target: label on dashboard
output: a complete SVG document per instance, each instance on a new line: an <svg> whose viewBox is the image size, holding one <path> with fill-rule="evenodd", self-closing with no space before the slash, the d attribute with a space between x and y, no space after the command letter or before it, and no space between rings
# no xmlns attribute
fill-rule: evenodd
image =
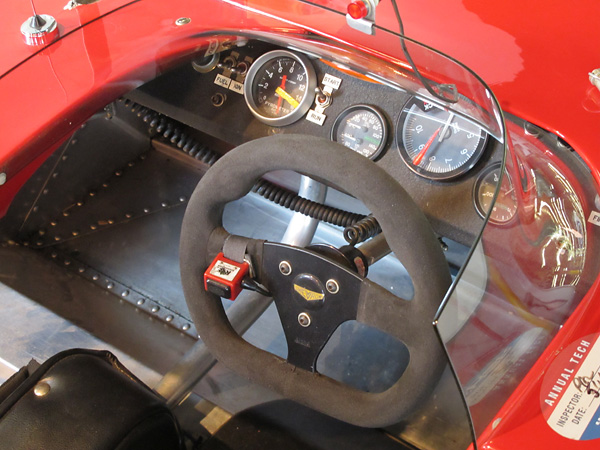
<svg viewBox="0 0 600 450"><path fill-rule="evenodd" d="M542 413L548 424L554 431L566 438L574 440L590 440L600 438L600 334L596 333L583 337L564 348L552 363L543 380L540 398Z"/></svg>
<svg viewBox="0 0 600 450"><path fill-rule="evenodd" d="M322 126L326 118L326 116L325 115L314 110L310 110L305 119L316 124L320 126Z"/></svg>
<svg viewBox="0 0 600 450"><path fill-rule="evenodd" d="M227 89L228 89L232 81L231 79L227 77L220 74L217 74L214 83Z"/></svg>
<svg viewBox="0 0 600 450"><path fill-rule="evenodd" d="M229 89L235 92L243 95L243 84L233 80L231 80L231 84L229 85Z"/></svg>
<svg viewBox="0 0 600 450"><path fill-rule="evenodd" d="M340 87L342 80L339 78L329 74L325 74L322 83L325 86L327 86L337 90Z"/></svg>
<svg viewBox="0 0 600 450"><path fill-rule="evenodd" d="M588 221L589 222L597 226L600 226L600 213L595 211L592 211L590 214Z"/></svg>

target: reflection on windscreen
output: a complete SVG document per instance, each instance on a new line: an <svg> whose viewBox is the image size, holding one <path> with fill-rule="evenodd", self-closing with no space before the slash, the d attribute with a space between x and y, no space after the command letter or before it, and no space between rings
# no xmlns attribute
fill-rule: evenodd
<svg viewBox="0 0 600 450"><path fill-rule="evenodd" d="M598 240L597 232L587 221L597 195L595 184L581 163L569 152L561 151L556 139L540 130L524 133L523 122L507 124L511 143L504 176L512 179L507 191L498 195L489 223L484 230L480 241L439 319L438 328L446 345L466 397L477 434L483 432L587 291L598 270L598 263L591 258Z"/></svg>

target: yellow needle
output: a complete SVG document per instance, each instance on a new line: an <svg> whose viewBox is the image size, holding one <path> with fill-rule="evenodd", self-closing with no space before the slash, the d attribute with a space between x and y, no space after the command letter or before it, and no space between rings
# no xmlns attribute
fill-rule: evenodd
<svg viewBox="0 0 600 450"><path fill-rule="evenodd" d="M281 87L277 87L276 89L276 93L290 104L293 108L298 108L299 104L294 98L283 89Z"/></svg>

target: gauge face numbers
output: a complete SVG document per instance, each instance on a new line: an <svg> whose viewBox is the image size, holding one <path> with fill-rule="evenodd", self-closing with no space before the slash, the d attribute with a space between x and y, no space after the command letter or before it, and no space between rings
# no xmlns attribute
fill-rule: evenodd
<svg viewBox="0 0 600 450"><path fill-rule="evenodd" d="M337 117L332 129L331 139L370 159L375 159L380 156L386 147L388 132L388 127L386 119L381 112L371 106L363 105L356 105L346 109Z"/></svg>
<svg viewBox="0 0 600 450"><path fill-rule="evenodd" d="M413 97L404 107L399 120L397 140L399 145L400 154L409 168L419 175L430 179L441 180L446 180L458 177L472 168L484 152L487 135L480 127L454 114L426 101Z"/></svg>
<svg viewBox="0 0 600 450"><path fill-rule="evenodd" d="M487 168L479 176L476 182L474 192L474 202L478 213L484 219L490 209L489 221L495 224L500 225L510 222L516 214L517 208L517 203L516 196L510 176L506 172L504 173L495 203L493 202L495 193L501 176L501 164L497 163Z"/></svg>
<svg viewBox="0 0 600 450"><path fill-rule="evenodd" d="M244 86L244 96L251 111L262 122L275 126L281 126L288 125L300 119L308 110L314 101L315 89L317 84L315 71L307 57L285 50L276 50L265 54L258 58L249 69Z"/></svg>

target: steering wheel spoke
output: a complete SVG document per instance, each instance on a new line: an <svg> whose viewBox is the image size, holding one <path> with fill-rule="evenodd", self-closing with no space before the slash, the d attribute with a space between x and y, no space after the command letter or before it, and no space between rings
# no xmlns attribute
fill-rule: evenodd
<svg viewBox="0 0 600 450"><path fill-rule="evenodd" d="M406 343L411 341L420 328L428 325L420 320L415 318L415 305L414 300L407 300L393 294L378 284L368 279L364 279L361 284L359 300L356 319L360 322L378 329Z"/></svg>
<svg viewBox="0 0 600 450"><path fill-rule="evenodd" d="M288 362L307 370L316 371L316 361L319 354L337 327L346 321L355 319L357 310L361 279L358 275L321 255L311 250L268 242L264 245L262 271L265 285L272 294L281 320L288 345Z"/></svg>

